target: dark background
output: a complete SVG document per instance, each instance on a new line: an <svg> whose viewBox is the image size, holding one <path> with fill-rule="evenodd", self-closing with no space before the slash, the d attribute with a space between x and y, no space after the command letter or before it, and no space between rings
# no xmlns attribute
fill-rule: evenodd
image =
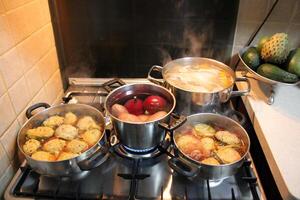
<svg viewBox="0 0 300 200"><path fill-rule="evenodd" d="M61 70L64 78L73 77L145 77L150 67L155 64L162 65L172 59L188 56L210 57L228 64L231 54L239 1L207 0L87 0L50 0L50 7L58 50Z"/></svg>

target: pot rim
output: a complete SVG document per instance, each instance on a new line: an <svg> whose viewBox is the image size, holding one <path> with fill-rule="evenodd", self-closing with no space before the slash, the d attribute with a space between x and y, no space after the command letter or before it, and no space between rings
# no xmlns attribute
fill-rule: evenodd
<svg viewBox="0 0 300 200"><path fill-rule="evenodd" d="M187 92L197 93L201 94L202 93L209 94L218 93L225 90L232 88L235 83L236 80L236 76L234 72L229 66L222 62L211 58L203 57L181 57L183 58L178 58L170 61L163 65L162 74L163 80L165 80L168 84L177 89L180 90ZM182 61L180 60L204 60L208 61L213 62L226 68L226 70L230 71L230 75L232 76L233 80L232 84L229 86L217 91L211 92L201 92L191 90L187 90L176 86L170 83L165 77L165 71L168 65L170 65L178 61Z"/></svg>
<svg viewBox="0 0 300 200"><path fill-rule="evenodd" d="M176 134L177 130L174 130L173 137L173 141L177 149L184 158L185 159L198 167L204 166L213 167L220 167L231 166L236 164L243 160L247 155L250 149L250 139L248 134L247 133L247 132L239 123L232 119L226 116L218 114L212 113L199 113L195 114L187 116L187 121L184 123L188 123L189 119L189 118L201 115L213 115L219 117L221 117L225 119L235 123L241 129L242 129L243 134L246 136L248 143L247 149L243 155L240 159L234 162L230 163L217 165L213 165L202 163L200 162L202 161L198 161L192 158L191 158L181 151L181 150L178 146L174 137ZM182 128L184 125L183 123Z"/></svg>
<svg viewBox="0 0 300 200"><path fill-rule="evenodd" d="M164 87L160 86L156 84L150 83L133 83L131 84L126 84L115 89L109 93L105 100L104 105L106 112L109 116L115 120L125 123L135 125L141 125L153 123L161 120L165 118L171 114L175 108L176 104L176 100L174 95L167 89ZM171 96L173 100L173 104L172 107L166 115L158 119L150 121L144 122L134 122L122 120L116 117L110 112L110 108L108 108L107 102L109 98L109 97L113 96L114 93L123 88L128 87L133 85L148 85L152 86L157 87L165 91Z"/></svg>
<svg viewBox="0 0 300 200"><path fill-rule="evenodd" d="M93 150L99 146L101 146L99 143L103 138L105 134L105 120L101 112L95 108L91 106L86 104L81 104L78 103L74 104L60 104L52 106L41 111L37 113L30 118L23 124L18 133L17 138L17 143L18 147L21 152L25 157L25 158L36 162L47 163L60 163L67 162L75 160L77 161L78 160L84 159L84 157L89 155ZM20 134L23 128L32 121L32 118L43 113L45 113L50 110L55 108L67 106L68 105L77 105L86 107L90 109L92 109L98 112L103 120L103 128L101 137L98 140L95 144L85 151L75 157L69 159L57 161L46 161L33 159L32 157L26 154L21 146L20 141Z"/></svg>

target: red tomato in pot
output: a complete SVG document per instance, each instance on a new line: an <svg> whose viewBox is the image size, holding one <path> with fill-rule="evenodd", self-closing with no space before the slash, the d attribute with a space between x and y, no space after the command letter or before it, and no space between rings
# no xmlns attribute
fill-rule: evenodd
<svg viewBox="0 0 300 200"><path fill-rule="evenodd" d="M143 102L142 100L137 98L138 97L134 97L134 98L127 101L124 105L130 114L139 115L144 114Z"/></svg>
<svg viewBox="0 0 300 200"><path fill-rule="evenodd" d="M159 111L162 111L166 109L166 107L167 103L165 99L159 96L155 95L150 95L152 96L149 96L144 100L143 105L144 109L151 115Z"/></svg>

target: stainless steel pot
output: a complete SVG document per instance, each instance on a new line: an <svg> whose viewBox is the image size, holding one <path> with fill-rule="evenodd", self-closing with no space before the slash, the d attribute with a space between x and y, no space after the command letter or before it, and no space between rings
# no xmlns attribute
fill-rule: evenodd
<svg viewBox="0 0 300 200"><path fill-rule="evenodd" d="M172 93L163 87L154 84L148 83L143 84L130 84L122 86L112 91L106 98L105 104L104 104L107 114L111 117L114 128L118 138L123 145L128 148L137 151L145 151L150 150L158 146L160 142L164 140L165 136L165 130L161 127L164 126L170 121L170 116L175 107L176 102L175 98ZM111 111L111 107L115 104L131 96L132 97L135 95L142 95L140 94L153 95L158 95L164 98L170 104L170 108L166 116L156 120L148 122L139 122L135 123L121 120L114 116ZM184 122L185 118L179 118L176 124L177 125L171 128L174 129L180 125L180 122Z"/></svg>
<svg viewBox="0 0 300 200"><path fill-rule="evenodd" d="M23 145L26 139L26 133L28 129L40 126L43 121L49 117L55 115L63 115L67 112L72 112L78 116L82 116L87 115L92 117L96 122L105 126L105 122L101 112L94 108L88 105L80 104L63 104L51 107L45 103L39 103L27 108L26 115L29 119L23 126L20 130L18 134L17 141L18 147L20 151L25 157L28 163L32 169L39 173L44 175L57 176L75 176L79 175L83 172L89 170L102 164L108 157L108 148L106 138L104 133L105 129L103 129L102 135L96 144L83 153L78 156L68 160L49 162L45 161L41 161L33 159L23 151ZM42 107L46 108L44 110L34 115L31 113L36 109Z"/></svg>
<svg viewBox="0 0 300 200"><path fill-rule="evenodd" d="M179 173L189 177L193 177L197 176L203 178L213 180L219 180L235 174L240 167L243 163L245 158L249 151L250 145L250 140L247 133L243 127L235 121L225 116L211 113L201 113L188 116L185 124L173 132L173 138L176 152L178 156L170 159L169 162L170 167ZM235 133L243 142L246 146L246 150L239 160L235 162L228 164L214 165L210 165L204 164L185 155L177 145L175 139L176 135L181 134L181 132L185 127L187 125L194 125L199 123L203 123L214 124L227 130Z"/></svg>
<svg viewBox="0 0 300 200"><path fill-rule="evenodd" d="M207 107L211 105L217 105L228 101L232 97L247 95L250 91L250 83L248 79L244 77L236 77L234 71L228 66L218 61L212 59L199 57L186 57L184 58L177 59L167 63L164 67L158 66L153 66L148 73L148 80L158 84L162 85L171 90L175 97L177 102L175 110L178 113L186 115L201 112L201 110L206 110L202 107ZM180 66L184 67L192 65L198 65L200 64L206 64L223 69L229 73L232 77L234 81L230 86L219 91L210 93L202 92L197 92L190 90L185 90L181 88L175 86L168 82L166 78L166 72L172 68L176 66ZM233 87L235 82L246 82L248 87L245 91L233 91ZM163 79L157 79L152 76L155 72L161 73Z"/></svg>

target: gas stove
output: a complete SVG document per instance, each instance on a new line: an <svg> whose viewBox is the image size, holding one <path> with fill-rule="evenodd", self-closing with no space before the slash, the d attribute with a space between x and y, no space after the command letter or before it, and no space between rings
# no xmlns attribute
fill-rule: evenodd
<svg viewBox="0 0 300 200"><path fill-rule="evenodd" d="M62 177L50 177L41 175L33 171L25 161L17 172L7 189L5 193L5 199L131 199L229 199L265 199L265 195L250 154L249 153L243 165L235 175L219 181L214 181L202 179L198 177L188 178L181 175L172 170L168 164L169 157L172 145L170 138L166 137L165 141L156 149L150 150L146 152L136 152L126 148L114 137L110 137L111 147L109 151L109 158L101 165L87 172L85 176L79 179ZM104 112L103 105L106 96L111 89L123 83L142 83L149 82L145 79L129 79L115 80L91 78L71 78L69 81L70 86L66 92L63 101L66 103L82 103L91 105ZM237 114L230 108L230 104L214 107L214 111L230 115ZM109 137L113 135L113 131L112 127L108 127L106 133ZM237 120L242 121L241 117L237 116Z"/></svg>

